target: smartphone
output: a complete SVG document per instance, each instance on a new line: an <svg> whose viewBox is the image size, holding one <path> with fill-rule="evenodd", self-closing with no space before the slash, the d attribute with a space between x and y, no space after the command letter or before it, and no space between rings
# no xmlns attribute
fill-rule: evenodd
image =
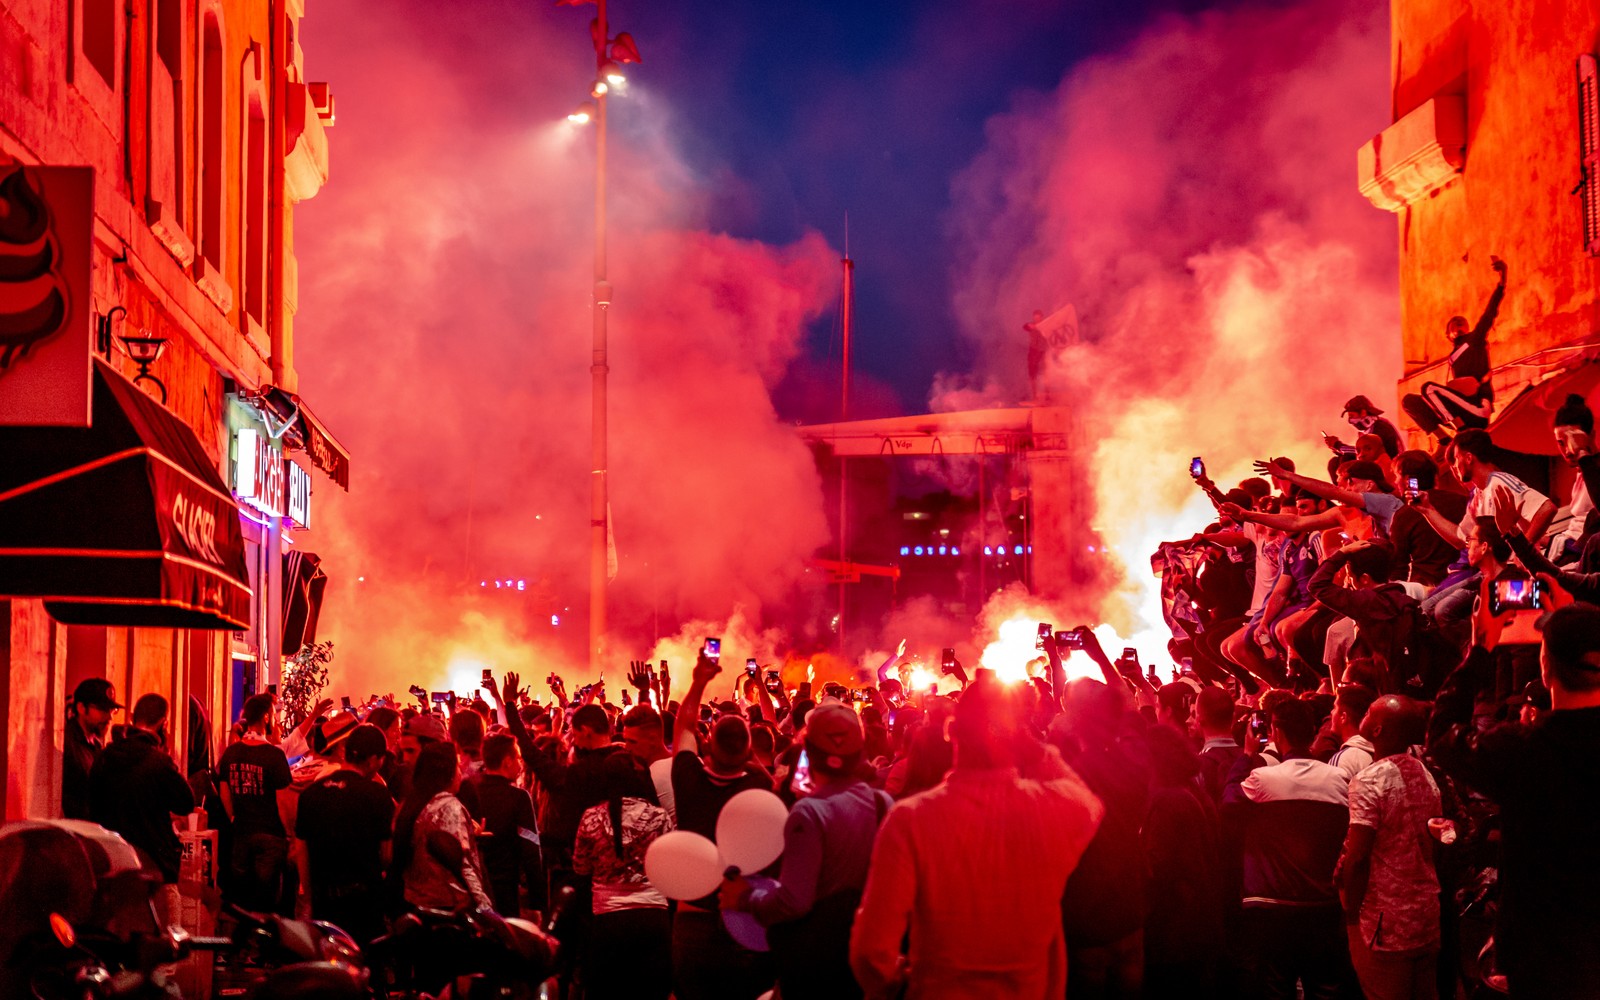
<svg viewBox="0 0 1600 1000"><path fill-rule="evenodd" d="M780 680L780 672L776 669L770 669L766 671L766 677L769 684L777 684Z"/></svg>
<svg viewBox="0 0 1600 1000"><path fill-rule="evenodd" d="M941 667L947 671L953 670L955 665L955 652L953 647L946 647L941 649Z"/></svg>
<svg viewBox="0 0 1600 1000"><path fill-rule="evenodd" d="M1266 714L1258 711L1252 713L1248 724L1251 735L1262 740L1268 740L1270 727Z"/></svg>
<svg viewBox="0 0 1600 1000"><path fill-rule="evenodd" d="M448 704L453 697L452 693L448 692L436 692L431 693L431 701L437 704Z"/></svg>
<svg viewBox="0 0 1600 1000"><path fill-rule="evenodd" d="M344 710L349 711L352 707L351 698L347 695L341 697L341 705Z"/></svg>
<svg viewBox="0 0 1600 1000"><path fill-rule="evenodd" d="M1197 479L1204 477L1206 473L1204 463L1202 457L1196 457L1192 459L1189 469L1189 472L1192 478Z"/></svg>
<svg viewBox="0 0 1600 1000"><path fill-rule="evenodd" d="M1122 659L1131 662L1136 665L1140 662L1136 648L1130 647L1125 647L1122 652Z"/></svg>
<svg viewBox="0 0 1600 1000"><path fill-rule="evenodd" d="M1053 633L1053 624L1041 622L1038 627L1038 633L1036 643L1036 648L1041 650L1045 649L1047 643L1051 640Z"/></svg>
<svg viewBox="0 0 1600 1000"><path fill-rule="evenodd" d="M1526 610L1543 611L1547 603L1543 584L1536 579L1520 578L1501 578L1494 581L1490 597L1490 613L1497 616L1509 611L1522 611Z"/></svg>
<svg viewBox="0 0 1600 1000"><path fill-rule="evenodd" d="M720 638L714 637L709 637L705 639L703 648L704 654L707 658L715 661L720 659Z"/></svg>
<svg viewBox="0 0 1600 1000"><path fill-rule="evenodd" d="M1076 650L1082 650L1084 646L1082 637L1077 631L1065 631L1056 633L1057 649Z"/></svg>
<svg viewBox="0 0 1600 1000"><path fill-rule="evenodd" d="M485 667L482 672L482 681L485 687L488 687L493 682L492 669Z"/></svg>
<svg viewBox="0 0 1600 1000"><path fill-rule="evenodd" d="M745 669L748 676L755 677L759 675L759 667L755 658L747 658Z"/></svg>
<svg viewBox="0 0 1600 1000"><path fill-rule="evenodd" d="M660 663L659 670L664 673L668 672L668 661L665 659L662 659L658 662Z"/></svg>
<svg viewBox="0 0 1600 1000"><path fill-rule="evenodd" d="M808 752L802 747L791 783L791 790L798 796L810 795L815 789L810 770Z"/></svg>

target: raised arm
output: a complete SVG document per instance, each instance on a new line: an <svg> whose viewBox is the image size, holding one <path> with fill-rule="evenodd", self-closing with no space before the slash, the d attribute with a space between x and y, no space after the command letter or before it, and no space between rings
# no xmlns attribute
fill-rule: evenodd
<svg viewBox="0 0 1600 1000"><path fill-rule="evenodd" d="M722 671L719 661L708 658L702 650L698 657L691 679L691 683L683 698L676 715L674 752L697 752L696 727L706 686Z"/></svg>
<svg viewBox="0 0 1600 1000"><path fill-rule="evenodd" d="M905 653L907 641L903 639L899 642L896 652L885 659L878 669L877 673L879 685L891 679L890 673Z"/></svg>
<svg viewBox="0 0 1600 1000"><path fill-rule="evenodd" d="M1364 508L1363 496L1357 492L1341 488L1331 483L1295 473L1275 462L1267 462L1257 461L1255 465L1256 470L1265 475L1282 479L1318 496L1328 500L1349 506Z"/></svg>
<svg viewBox="0 0 1600 1000"><path fill-rule="evenodd" d="M1271 514L1247 510L1233 503L1226 503L1220 509L1222 513L1236 520L1253 523L1291 533L1340 527L1342 523L1337 513L1332 510L1313 515L1299 515Z"/></svg>
<svg viewBox="0 0 1600 1000"><path fill-rule="evenodd" d="M1487 336L1495 321L1506 291L1507 268L1504 262L1497 257L1491 257L1491 265L1498 274L1499 279L1478 322L1469 335L1472 342L1478 345L1485 343Z"/></svg>

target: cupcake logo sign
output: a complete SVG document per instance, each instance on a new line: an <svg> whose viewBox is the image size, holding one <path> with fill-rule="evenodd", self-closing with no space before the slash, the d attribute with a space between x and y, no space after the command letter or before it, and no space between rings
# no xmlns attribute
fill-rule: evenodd
<svg viewBox="0 0 1600 1000"><path fill-rule="evenodd" d="M38 176L24 166L0 174L0 376L38 344L61 333L71 314L68 283L61 273L61 249L53 215Z"/></svg>

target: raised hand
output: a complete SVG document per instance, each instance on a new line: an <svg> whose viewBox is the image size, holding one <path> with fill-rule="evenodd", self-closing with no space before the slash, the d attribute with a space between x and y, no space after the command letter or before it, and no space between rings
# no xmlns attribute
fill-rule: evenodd
<svg viewBox="0 0 1600 1000"><path fill-rule="evenodd" d="M1507 273L1507 266L1505 262L1497 256L1491 255L1490 260L1492 269L1504 279Z"/></svg>
<svg viewBox="0 0 1600 1000"><path fill-rule="evenodd" d="M631 686L639 691L642 695L649 691L652 679L652 672L647 661L639 660L631 660L627 678Z"/></svg>
<svg viewBox="0 0 1600 1000"><path fill-rule="evenodd" d="M702 684L707 684L723 671L719 659L711 659L702 652L698 657L691 679Z"/></svg>

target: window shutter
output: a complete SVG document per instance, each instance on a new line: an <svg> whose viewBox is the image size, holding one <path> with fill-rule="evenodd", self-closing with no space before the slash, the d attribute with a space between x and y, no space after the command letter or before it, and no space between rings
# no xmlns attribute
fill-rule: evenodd
<svg viewBox="0 0 1600 1000"><path fill-rule="evenodd" d="M1594 55L1586 54L1579 57L1577 68L1578 86L1579 121L1582 161L1582 170L1579 188L1582 200L1583 236L1585 250L1589 255L1600 256L1600 68Z"/></svg>

